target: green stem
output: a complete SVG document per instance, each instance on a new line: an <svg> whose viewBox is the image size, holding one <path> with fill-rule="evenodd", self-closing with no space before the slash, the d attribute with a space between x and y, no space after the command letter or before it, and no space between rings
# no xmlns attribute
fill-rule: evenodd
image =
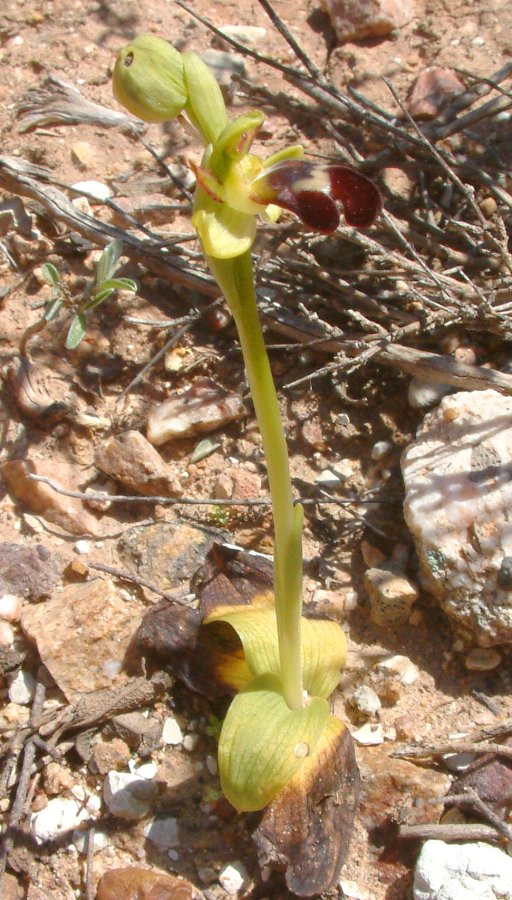
<svg viewBox="0 0 512 900"><path fill-rule="evenodd" d="M241 256L227 260L207 258L210 268L222 291L235 320L238 332L256 416L260 430L266 459L274 523L274 588L281 672L284 696L289 707L295 709L303 706L301 630L302 596L302 506L294 507L286 441L276 392L257 309L251 254L247 252Z"/></svg>

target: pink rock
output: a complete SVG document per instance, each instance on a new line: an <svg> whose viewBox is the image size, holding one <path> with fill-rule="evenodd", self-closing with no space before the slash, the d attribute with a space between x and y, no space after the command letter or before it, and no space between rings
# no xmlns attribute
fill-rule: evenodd
<svg viewBox="0 0 512 900"><path fill-rule="evenodd" d="M211 432L245 415L246 411L240 395L226 390L209 379L199 379L188 389L168 399L153 410L148 418L148 440L157 447L173 439L185 438L200 433Z"/></svg>
<svg viewBox="0 0 512 900"><path fill-rule="evenodd" d="M125 683L128 677L120 671L127 648L142 619L142 610L138 605L124 601L112 583L97 578L90 582L68 585L48 601L24 607L21 618L21 626L28 639L36 645L41 659L68 700L72 701L79 695ZM112 675L117 670L120 674Z"/></svg>
<svg viewBox="0 0 512 900"><path fill-rule="evenodd" d="M142 434L132 430L110 438L96 450L95 459L96 466L105 473L137 493L154 496L171 496L180 492L180 484L169 467L156 450Z"/></svg>
<svg viewBox="0 0 512 900"><path fill-rule="evenodd" d="M71 534L100 536L101 530L97 519L85 509L80 499L68 497L55 491L47 484L29 479L29 475L34 474L47 477L57 482L64 487L76 490L80 479L79 470L60 459L42 460L18 459L4 462L0 468L12 494L32 511Z"/></svg>
<svg viewBox="0 0 512 900"><path fill-rule="evenodd" d="M433 65L420 73L413 87L407 106L410 115L415 119L436 117L449 98L460 93L464 90L464 86L452 70Z"/></svg>
<svg viewBox="0 0 512 900"><path fill-rule="evenodd" d="M414 0L321 0L322 5L329 16L339 42L359 40L367 38L384 36L393 30L402 27L412 20L414 13Z"/></svg>

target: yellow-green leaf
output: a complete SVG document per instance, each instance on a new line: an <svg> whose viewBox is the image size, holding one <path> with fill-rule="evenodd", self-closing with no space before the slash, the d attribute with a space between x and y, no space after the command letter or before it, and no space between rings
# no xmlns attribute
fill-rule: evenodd
<svg viewBox="0 0 512 900"><path fill-rule="evenodd" d="M206 625L221 622L229 624L237 634L242 644L248 668L254 676L270 673L280 678L280 668L276 619L274 606L261 606L254 602L250 605L220 607L204 621ZM321 619L307 619L303 617L301 621L304 687L311 696L327 698L338 684L340 669L344 666L346 659L346 639L343 631L337 623ZM232 679L233 669L229 672L227 668L219 673L226 683L236 688L241 684L241 676L237 675L236 685ZM246 676L247 669L241 675Z"/></svg>
<svg viewBox="0 0 512 900"><path fill-rule="evenodd" d="M222 728L219 744L219 766L222 788L226 797L238 811L254 811L264 808L300 769L315 750L329 718L329 708L326 700L314 697L303 709L291 710L284 700L279 679L272 675L265 675L254 679L232 702Z"/></svg>

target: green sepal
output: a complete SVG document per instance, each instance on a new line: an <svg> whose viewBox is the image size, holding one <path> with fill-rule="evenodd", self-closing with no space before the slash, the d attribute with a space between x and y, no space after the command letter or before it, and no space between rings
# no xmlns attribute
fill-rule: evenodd
<svg viewBox="0 0 512 900"><path fill-rule="evenodd" d="M228 123L227 113L221 89L217 81L206 63L195 53L191 51L185 51L181 56L187 95L186 105L185 109L191 121L201 134L205 145L214 143Z"/></svg>
<svg viewBox="0 0 512 900"><path fill-rule="evenodd" d="M264 121L264 114L257 110L250 110L245 114L238 117L227 125L222 131L215 142L209 162L209 167L216 177L223 181L233 161L242 159L248 152L256 133Z"/></svg>
<svg viewBox="0 0 512 900"><path fill-rule="evenodd" d="M276 676L268 674L254 679L232 702L222 727L218 752L220 776L222 789L229 802L241 813L263 809L300 769L315 749L329 718L329 705L323 698L312 698L308 705L298 710L291 710L284 700L281 683Z"/></svg>
<svg viewBox="0 0 512 900"><path fill-rule="evenodd" d="M138 36L121 50L117 57L113 74L113 89L115 97L129 112L147 122L154 123L164 122L177 116L183 111L187 100L187 95L181 54L168 42L154 35L143 34Z"/></svg>
<svg viewBox="0 0 512 900"><path fill-rule="evenodd" d="M264 595L263 602L268 598L269 605L251 605L221 607L205 620L205 625L214 627L214 623L227 623L236 632L245 654L236 661L233 656L216 674L227 685L238 690L247 681L250 672L254 677L269 674L279 678L281 674L275 609L270 595ZM344 632L337 623L323 619L307 619L303 617L301 621L304 689L312 696L327 698L339 684L340 670L346 663L346 641Z"/></svg>
<svg viewBox="0 0 512 900"><path fill-rule="evenodd" d="M294 159L302 159L304 156L304 149L302 145L299 144L284 148L268 157L263 162L264 168L269 168L274 165L285 160Z"/></svg>

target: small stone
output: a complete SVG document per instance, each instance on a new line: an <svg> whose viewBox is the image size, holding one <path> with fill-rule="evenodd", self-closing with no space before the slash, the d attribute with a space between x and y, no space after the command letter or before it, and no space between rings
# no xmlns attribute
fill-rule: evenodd
<svg viewBox="0 0 512 900"><path fill-rule="evenodd" d="M244 58L232 50L228 52L211 49L200 54L202 59L209 67L212 71L216 79L222 87L229 86L234 75L240 76L244 76L246 72Z"/></svg>
<svg viewBox="0 0 512 900"><path fill-rule="evenodd" d="M151 801L155 799L158 792L158 786L153 782L132 774L112 771L105 778L103 786L103 798L111 814L119 818L134 821L144 818L149 812L151 805Z"/></svg>
<svg viewBox="0 0 512 900"><path fill-rule="evenodd" d="M411 407L415 409L425 409L437 404L448 394L453 392L453 386L440 382L415 377L410 380L408 391L408 400Z"/></svg>
<svg viewBox="0 0 512 900"><path fill-rule="evenodd" d="M498 667L502 661L502 656L497 650L490 648L475 648L466 655L464 662L465 668L471 671L490 671Z"/></svg>
<svg viewBox="0 0 512 900"><path fill-rule="evenodd" d="M394 446L392 442L387 440L383 440L375 443L372 448L371 453L371 459L374 461L381 461L392 452Z"/></svg>
<svg viewBox="0 0 512 900"><path fill-rule="evenodd" d="M367 38L385 36L394 30L402 27L412 20L414 13L414 5L412 0L321 0L321 4L329 16L339 42L358 41Z"/></svg>
<svg viewBox="0 0 512 900"><path fill-rule="evenodd" d="M183 734L178 721L173 717L168 717L164 720L162 732L162 739L165 744L173 746L177 746L183 742Z"/></svg>
<svg viewBox="0 0 512 900"><path fill-rule="evenodd" d="M91 543L86 540L80 540L75 543L74 548L75 552L81 555L86 555L90 553L91 549Z"/></svg>
<svg viewBox="0 0 512 900"><path fill-rule="evenodd" d="M20 670L14 678L9 687L9 698L12 703L23 705L29 704L32 700L34 696L35 686L35 680L31 673Z"/></svg>
<svg viewBox="0 0 512 900"><path fill-rule="evenodd" d="M461 752L442 755L443 761L446 767L449 771L458 773L463 772L470 766L473 764L478 757L474 753L466 752Z"/></svg>
<svg viewBox="0 0 512 900"><path fill-rule="evenodd" d="M197 746L199 741L199 735L194 733L195 734L190 734L186 735L183 739L183 748L189 752L193 752Z"/></svg>
<svg viewBox="0 0 512 900"><path fill-rule="evenodd" d="M72 836L72 840L78 852L82 855L87 855L89 850L88 841L88 836L86 831L74 830ZM103 850L110 845L110 837L106 832L96 829L94 830L93 847L93 851L95 854Z"/></svg>
<svg viewBox="0 0 512 900"><path fill-rule="evenodd" d="M43 775L44 783L44 787L47 795L54 796L62 794L63 792L71 790L75 782L75 777L69 768L53 761L46 765Z"/></svg>
<svg viewBox="0 0 512 900"><path fill-rule="evenodd" d="M315 477L315 483L325 486L337 486L342 482L342 478L337 474L328 469L324 469L319 475Z"/></svg>
<svg viewBox="0 0 512 900"><path fill-rule="evenodd" d="M12 647L14 640L14 632L12 626L8 622L0 620L0 647L6 649Z"/></svg>
<svg viewBox="0 0 512 900"><path fill-rule="evenodd" d="M250 48L254 49L265 41L268 33L266 28L257 26L239 25L224 25L219 29L223 34Z"/></svg>
<svg viewBox="0 0 512 900"><path fill-rule="evenodd" d="M452 70L437 66L432 66L422 71L419 75L414 84L407 106L408 111L414 119L431 119L436 117L449 100L464 90L464 86Z"/></svg>
<svg viewBox="0 0 512 900"><path fill-rule="evenodd" d="M384 739L382 724L378 723L367 723L351 733L353 738L358 744L366 746L375 746L383 743Z"/></svg>
<svg viewBox="0 0 512 900"><path fill-rule="evenodd" d="M351 590L342 591L340 590L336 591L332 590L321 589L314 592L311 598L311 603L315 606L318 613L332 616L338 619L344 619L347 615L357 604L357 596L355 592Z"/></svg>
<svg viewBox="0 0 512 900"><path fill-rule="evenodd" d="M406 623L409 617L412 606L419 596L419 592L406 576L390 569L378 568L367 569L365 576L365 587L370 599L372 620L377 624L391 627Z"/></svg>
<svg viewBox="0 0 512 900"><path fill-rule="evenodd" d="M222 427L244 416L246 411L240 395L226 390L209 379L200 379L184 391L163 402L151 412L148 418L148 439L154 446L159 446L171 440L188 437L199 433L210 432Z"/></svg>
<svg viewBox="0 0 512 900"><path fill-rule="evenodd" d="M379 662L377 668L388 671L397 677L400 682L405 685L410 685L414 683L419 676L419 669L408 657L401 655L394 655Z"/></svg>
<svg viewBox="0 0 512 900"><path fill-rule="evenodd" d="M95 454L95 464L100 470L132 491L145 495L158 496L173 496L180 492L181 485L170 467L146 438L139 432L132 430L110 438L98 447Z"/></svg>
<svg viewBox="0 0 512 900"><path fill-rule="evenodd" d="M56 839L65 833L71 831L90 818L89 814L82 804L73 799L56 798L49 801L48 805L40 811L32 815L31 822L31 828L35 841L40 845Z"/></svg>
<svg viewBox="0 0 512 900"><path fill-rule="evenodd" d="M381 702L376 692L370 686L361 685L351 694L350 701L355 708L362 714L369 717L373 716L381 709Z"/></svg>
<svg viewBox="0 0 512 900"><path fill-rule="evenodd" d="M321 452L327 449L327 444L322 429L321 423L315 419L307 419L303 424L301 428L301 434L302 438L313 450Z"/></svg>
<svg viewBox="0 0 512 900"><path fill-rule="evenodd" d="M217 879L217 874L216 870L209 866L200 867L197 871L198 877L202 884L206 884L206 885L214 883Z"/></svg>
<svg viewBox="0 0 512 900"><path fill-rule="evenodd" d="M105 184L92 180L90 181L84 181L73 184L72 187L75 191L82 192L87 195L89 199L95 200L99 202L103 202L111 198L111 193L110 188Z"/></svg>
<svg viewBox="0 0 512 900"><path fill-rule="evenodd" d="M51 593L60 582L60 562L57 556L51 553L41 544L28 545L9 542L0 542L0 587L20 597L36 600Z"/></svg>
<svg viewBox="0 0 512 900"><path fill-rule="evenodd" d="M386 558L382 551L375 547L367 541L363 540L360 547L364 562L368 568L379 568Z"/></svg>
<svg viewBox="0 0 512 900"><path fill-rule="evenodd" d="M86 169L94 164L95 160L95 152L91 144L85 141L78 141L73 144L71 148L71 155L73 159L81 168Z"/></svg>
<svg viewBox="0 0 512 900"><path fill-rule="evenodd" d="M423 845L416 864L413 890L414 900L463 900L475 897L484 900L512 900L512 858L502 850L485 843L472 843L450 844L437 840L429 840Z"/></svg>
<svg viewBox="0 0 512 900"><path fill-rule="evenodd" d="M131 752L127 744L121 738L114 738L110 741L100 741L94 744L92 748L92 755L89 761L89 767L94 773L104 775L112 770L121 770L125 768L130 760Z"/></svg>
<svg viewBox="0 0 512 900"><path fill-rule="evenodd" d="M0 619L10 622L17 622L20 617L22 605L22 601L21 597L7 593L0 596Z"/></svg>
<svg viewBox="0 0 512 900"><path fill-rule="evenodd" d="M236 895L244 886L248 879L247 872L242 862L238 860L226 866L220 871L218 879L220 884L229 895Z"/></svg>
<svg viewBox="0 0 512 900"><path fill-rule="evenodd" d="M496 200L492 197L485 197L480 203L480 208L483 214L487 218L491 218L497 212L498 206Z"/></svg>
<svg viewBox="0 0 512 900"><path fill-rule="evenodd" d="M218 773L218 765L216 757L212 755L208 754L206 758L206 766L208 771L212 776L216 776Z"/></svg>
<svg viewBox="0 0 512 900"><path fill-rule="evenodd" d="M166 850L178 846L180 842L177 818L171 817L163 817L161 818L156 818L145 826L144 831L146 838L160 850Z"/></svg>

